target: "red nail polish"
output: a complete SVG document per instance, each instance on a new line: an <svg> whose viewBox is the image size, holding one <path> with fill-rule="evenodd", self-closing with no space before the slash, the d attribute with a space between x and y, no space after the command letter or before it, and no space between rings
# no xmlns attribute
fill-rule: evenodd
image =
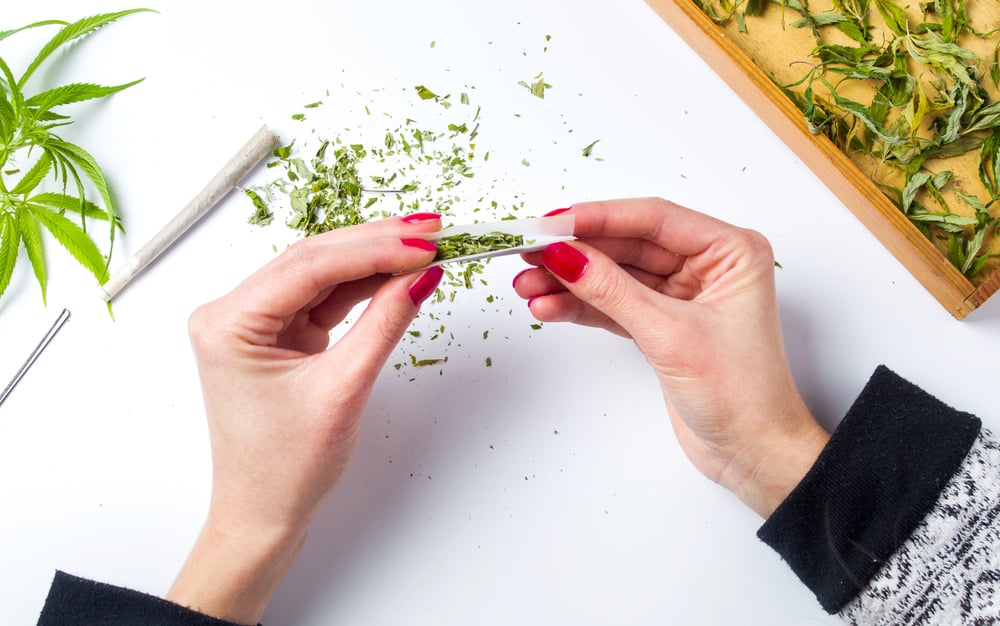
<svg viewBox="0 0 1000 626"><path fill-rule="evenodd" d="M589 259L577 249L564 242L557 242L544 248L541 255L543 264L550 272L568 282L575 282L582 277L589 263Z"/></svg>
<svg viewBox="0 0 1000 626"><path fill-rule="evenodd" d="M405 246L416 248L427 251L436 251L437 247L435 243L426 239L418 238L405 238L400 240Z"/></svg>
<svg viewBox="0 0 1000 626"><path fill-rule="evenodd" d="M435 266L427 269L423 273L409 288L409 296L414 305L418 306L434 292L440 282L443 275L443 269L439 266Z"/></svg>
<svg viewBox="0 0 1000 626"><path fill-rule="evenodd" d="M411 223L425 221L438 220L442 219L440 214L429 212L420 212L412 214L400 218L405 223Z"/></svg>
<svg viewBox="0 0 1000 626"><path fill-rule="evenodd" d="M557 215L569 211L573 207L568 207L566 208L562 208L556 209L544 214L543 217L547 217Z"/></svg>

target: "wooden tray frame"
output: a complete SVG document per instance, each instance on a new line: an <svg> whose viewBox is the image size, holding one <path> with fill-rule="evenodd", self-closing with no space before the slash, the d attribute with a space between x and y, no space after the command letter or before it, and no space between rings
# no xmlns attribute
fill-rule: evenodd
<svg viewBox="0 0 1000 626"><path fill-rule="evenodd" d="M956 319L962 319L1000 289L1000 270L995 271L978 287L968 280L902 213L877 187L827 136L810 134L802 112L774 84L737 44L690 0L645 0L800 158L875 236Z"/></svg>

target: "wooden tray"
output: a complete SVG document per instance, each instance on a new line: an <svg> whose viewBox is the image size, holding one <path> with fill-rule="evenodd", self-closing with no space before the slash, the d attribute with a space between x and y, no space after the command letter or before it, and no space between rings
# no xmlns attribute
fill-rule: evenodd
<svg viewBox="0 0 1000 626"><path fill-rule="evenodd" d="M952 265L945 255L928 240L854 163L827 136L810 134L802 112L777 87L730 36L690 0L645 0L714 70L799 157L910 272L955 318L962 319L1000 289L1000 271L993 271L977 286Z"/></svg>

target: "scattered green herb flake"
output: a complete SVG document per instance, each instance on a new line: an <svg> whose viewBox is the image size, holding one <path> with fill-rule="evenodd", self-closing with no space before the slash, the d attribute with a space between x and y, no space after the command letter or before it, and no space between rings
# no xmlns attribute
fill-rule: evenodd
<svg viewBox="0 0 1000 626"><path fill-rule="evenodd" d="M296 113L291 116L293 120L300 121L304 121L306 118L305 114L301 113Z"/></svg>
<svg viewBox="0 0 1000 626"><path fill-rule="evenodd" d="M590 157L594 148L596 144L600 142L600 139L599 139L592 142L582 149L582 155L585 157Z"/></svg>
<svg viewBox="0 0 1000 626"><path fill-rule="evenodd" d="M411 365L415 367L424 367L446 362L448 357L440 358L433 358L419 359L414 355L410 355L411 359Z"/></svg>
<svg viewBox="0 0 1000 626"><path fill-rule="evenodd" d="M492 367L492 358L490 357L486 357L485 362L486 367Z"/></svg>
<svg viewBox="0 0 1000 626"><path fill-rule="evenodd" d="M308 109L312 109L320 107L323 104L322 101L317 101L304 105L304 108Z"/></svg>
<svg viewBox="0 0 1000 626"><path fill-rule="evenodd" d="M243 189L244 193L250 198L254 206L255 210L247 222L253 225L263 226L271 223L273 219L273 214L265 202L256 191L249 189Z"/></svg>
<svg viewBox="0 0 1000 626"><path fill-rule="evenodd" d="M291 154L294 143L294 139L291 143L285 146L280 146L276 148L271 152L273 156L279 159L288 159Z"/></svg>
<svg viewBox="0 0 1000 626"><path fill-rule="evenodd" d="M423 85L419 85L415 87L415 88L419 96L422 100L437 99L438 97L435 93Z"/></svg>
<svg viewBox="0 0 1000 626"><path fill-rule="evenodd" d="M530 166L530 162L525 158L523 159L522 159L521 163L524 167L528 167Z"/></svg>
<svg viewBox="0 0 1000 626"><path fill-rule="evenodd" d="M528 89L532 94L539 98L544 99L546 89L551 89L552 85L544 81L542 77L542 73L538 73L530 83L523 81L518 81L518 84Z"/></svg>
<svg viewBox="0 0 1000 626"><path fill-rule="evenodd" d="M542 324L538 323L532 323L530 326L532 329L537 330L541 329L543 326Z"/></svg>

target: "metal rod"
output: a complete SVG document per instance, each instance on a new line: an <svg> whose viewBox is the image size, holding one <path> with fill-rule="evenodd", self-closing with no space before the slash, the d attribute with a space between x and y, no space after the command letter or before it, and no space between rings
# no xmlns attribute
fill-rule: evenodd
<svg viewBox="0 0 1000 626"><path fill-rule="evenodd" d="M70 317L70 311L64 308L62 312L28 358L21 367L13 378L0 395L0 406L2 404L49 343L55 335Z"/></svg>

